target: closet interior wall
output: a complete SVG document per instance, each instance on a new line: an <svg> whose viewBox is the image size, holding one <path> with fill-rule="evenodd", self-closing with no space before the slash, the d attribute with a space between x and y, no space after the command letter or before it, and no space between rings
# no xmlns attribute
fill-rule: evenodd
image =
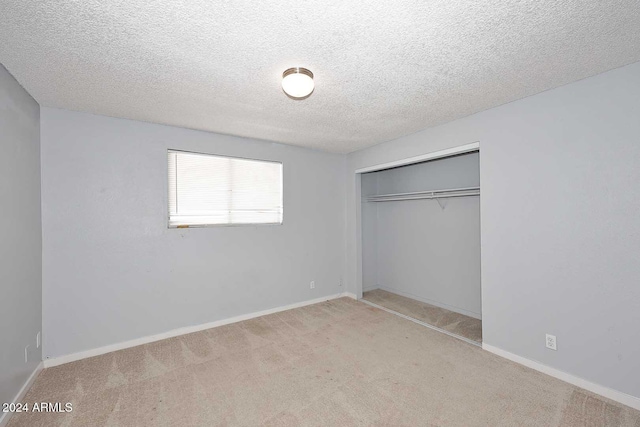
<svg viewBox="0 0 640 427"><path fill-rule="evenodd" d="M478 196L439 199L444 208L435 200L428 199L376 202L367 202L365 198L375 195L476 187L480 187L479 170L479 152L475 152L457 156L364 174L361 179L362 199L362 226L363 292L375 289L381 289L444 308L476 318L481 319L480 264L480 201Z"/></svg>

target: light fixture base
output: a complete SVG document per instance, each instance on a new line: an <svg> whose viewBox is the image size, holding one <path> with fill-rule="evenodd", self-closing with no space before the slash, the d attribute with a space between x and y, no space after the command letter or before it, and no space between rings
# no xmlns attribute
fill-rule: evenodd
<svg viewBox="0 0 640 427"><path fill-rule="evenodd" d="M282 77L282 88L285 94L290 98L296 100L303 100L309 97L313 92L315 88L314 81L314 75L310 70L300 67L293 67L284 71Z"/></svg>

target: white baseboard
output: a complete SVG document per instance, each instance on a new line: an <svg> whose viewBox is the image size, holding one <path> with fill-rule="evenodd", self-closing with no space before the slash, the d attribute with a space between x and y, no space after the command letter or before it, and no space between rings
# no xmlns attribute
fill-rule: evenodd
<svg viewBox="0 0 640 427"><path fill-rule="evenodd" d="M635 409L640 410L640 398L629 395L589 381L573 375L548 366L533 360L528 359L498 348L485 343L482 344L483 349L502 357L525 366L556 378L573 385L584 389L630 407Z"/></svg>
<svg viewBox="0 0 640 427"><path fill-rule="evenodd" d="M447 304L421 297L411 293L398 290L387 286L379 285L378 288L385 291L393 293L422 302L428 304L432 305L462 314L476 319L481 320L482 318L481 314Z"/></svg>
<svg viewBox="0 0 640 427"><path fill-rule="evenodd" d="M344 292L344 293L340 295L346 297L356 300L358 299L356 294L349 292Z"/></svg>
<svg viewBox="0 0 640 427"><path fill-rule="evenodd" d="M43 367L43 362L40 362L33 372L31 374L27 380L23 385L15 397L12 402L14 403L21 402L40 372L42 371ZM4 427L8 424L13 413L11 412L4 413L0 412L0 427Z"/></svg>
<svg viewBox="0 0 640 427"><path fill-rule="evenodd" d="M318 303L342 297L356 298L352 293L345 292L328 296L300 302L288 305L220 320L208 323L179 328L162 333L143 337L119 343L48 359L44 360L44 367L48 368L120 350L174 337L246 320L262 316Z"/></svg>

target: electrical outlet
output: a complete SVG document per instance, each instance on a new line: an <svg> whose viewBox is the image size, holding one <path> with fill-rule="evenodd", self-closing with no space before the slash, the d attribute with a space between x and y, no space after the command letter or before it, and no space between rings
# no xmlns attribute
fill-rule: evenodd
<svg viewBox="0 0 640 427"><path fill-rule="evenodd" d="M310 284L310 289L315 289L315 281L311 281Z"/></svg>
<svg viewBox="0 0 640 427"><path fill-rule="evenodd" d="M554 335L546 334L546 347L552 350L557 350L557 345L556 336Z"/></svg>
<svg viewBox="0 0 640 427"><path fill-rule="evenodd" d="M41 342L41 332L38 332L36 336L36 342L37 348L40 348Z"/></svg>

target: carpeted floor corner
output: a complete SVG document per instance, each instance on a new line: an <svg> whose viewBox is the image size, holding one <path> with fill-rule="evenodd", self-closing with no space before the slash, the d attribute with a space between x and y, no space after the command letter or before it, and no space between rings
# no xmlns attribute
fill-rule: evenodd
<svg viewBox="0 0 640 427"><path fill-rule="evenodd" d="M342 298L99 356L43 370L23 401L73 403L73 411L68 413L23 413L14 415L8 426L114 426L417 426L619 426L640 427L640 412L592 394L484 351L477 347L359 302Z"/></svg>

